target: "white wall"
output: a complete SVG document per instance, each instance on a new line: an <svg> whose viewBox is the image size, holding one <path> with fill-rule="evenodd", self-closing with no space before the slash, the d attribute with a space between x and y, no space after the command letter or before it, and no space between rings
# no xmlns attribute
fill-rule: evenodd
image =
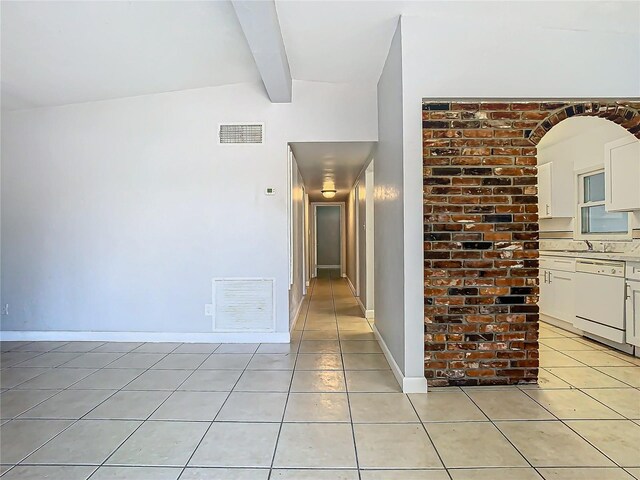
<svg viewBox="0 0 640 480"><path fill-rule="evenodd" d="M353 290L357 290L357 299L363 312L369 318L373 317L374 300L373 269L373 226L374 222L373 215L373 161L369 158L366 168L362 170L349 194L346 204L346 263L347 267L346 274ZM371 271L367 269L368 265Z"/></svg>
<svg viewBox="0 0 640 480"><path fill-rule="evenodd" d="M345 203L346 225L346 276L350 284L355 296L358 296L358 265L358 259L357 216L358 200L356 196L356 189L352 188Z"/></svg>
<svg viewBox="0 0 640 480"><path fill-rule="evenodd" d="M562 202L562 208L573 212L573 216L569 218L540 219L540 231L545 232L573 232L577 202L577 194L574 189L576 172L584 169L604 167L604 144L626 137L634 138L632 134L622 127L608 120L596 117L572 117L561 122L552 128L538 145L537 159L539 165L552 162L554 167L552 182L561 185L562 197L553 197L554 209L557 202ZM631 212L631 227L635 229L640 228L640 212Z"/></svg>
<svg viewBox="0 0 640 480"><path fill-rule="evenodd" d="M405 316L404 293L405 286L404 265L405 253L404 248L405 228L404 221L403 133L402 51L400 22L393 38L388 55L378 85L378 145L375 155L374 227L375 257L375 326L401 373L405 371L405 339L404 324L407 320Z"/></svg>
<svg viewBox="0 0 640 480"><path fill-rule="evenodd" d="M305 268L304 263L306 260L304 250L305 246L304 243L305 213L306 209L304 188L303 181L295 158L292 154L292 167L291 210L291 247L292 245L291 257L293 273L292 278L292 282L289 288L289 317L291 327L295 322L303 301L305 286Z"/></svg>
<svg viewBox="0 0 640 480"><path fill-rule="evenodd" d="M359 200L360 222L360 243L359 247L360 251L360 291L361 301L366 311L367 318L374 316L375 311L374 266L374 173L374 160L371 160L364 173L360 182L360 196Z"/></svg>
<svg viewBox="0 0 640 480"><path fill-rule="evenodd" d="M287 229L287 141L369 141L377 139L375 91L321 83L294 82L293 104L271 104L259 84L242 84L2 114L2 303L10 303L10 315L3 318L2 330L211 333L211 318L204 316L204 303L210 303L212 277L276 277L277 332L289 332ZM265 121L266 144L261 146L217 146L216 129L220 122ZM265 196L265 187L276 187L276 196Z"/></svg>
<svg viewBox="0 0 640 480"><path fill-rule="evenodd" d="M304 211L305 217L304 248L305 257L304 261L305 277L306 287L310 286L310 281L312 277L313 273L312 269L313 265L312 257L313 253L311 234L313 217L312 216L312 211L308 193L305 192L304 198L305 212Z"/></svg>
<svg viewBox="0 0 640 480"><path fill-rule="evenodd" d="M376 157L376 252L389 251L389 255L376 254L376 324L405 377L418 378L424 371L423 330L424 307L422 249L423 238L421 102L423 98L441 99L538 98L624 98L640 96L640 27L637 22L640 6L637 2L569 2L545 3L542 9L540 2L438 2L427 17L401 17L401 43L396 32L378 87L379 137L379 152ZM481 32L481 41L476 41L472 34L452 35L452 25L459 32ZM392 157L403 158L402 165L389 169ZM393 285L399 286L399 291L392 288L383 295L377 293ZM394 108L394 100L402 102L402 109ZM404 327L392 321L404 317ZM404 234L396 236L393 232L396 227ZM384 223L384 232L378 228L379 220Z"/></svg>

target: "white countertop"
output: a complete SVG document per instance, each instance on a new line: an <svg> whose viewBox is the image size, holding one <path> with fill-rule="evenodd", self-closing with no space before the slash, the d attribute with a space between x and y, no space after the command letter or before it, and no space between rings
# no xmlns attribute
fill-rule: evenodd
<svg viewBox="0 0 640 480"><path fill-rule="evenodd" d="M640 256L631 254L621 253L586 251L568 251L546 250L540 250L540 255L578 258L587 258L607 260L614 260L632 262L640 262Z"/></svg>

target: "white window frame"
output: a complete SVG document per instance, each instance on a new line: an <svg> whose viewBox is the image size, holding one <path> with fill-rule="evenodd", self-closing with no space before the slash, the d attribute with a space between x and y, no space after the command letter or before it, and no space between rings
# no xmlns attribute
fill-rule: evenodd
<svg viewBox="0 0 640 480"><path fill-rule="evenodd" d="M582 207L606 206L606 198L600 201L584 202L584 178L590 176L605 172L604 166L598 166L576 171L575 179L576 185L577 199L576 212L574 226L574 238L581 240L603 240L607 241L618 240L632 240L631 217L627 212L614 212L617 213L627 213L627 231L618 233L614 232L606 232L582 233Z"/></svg>

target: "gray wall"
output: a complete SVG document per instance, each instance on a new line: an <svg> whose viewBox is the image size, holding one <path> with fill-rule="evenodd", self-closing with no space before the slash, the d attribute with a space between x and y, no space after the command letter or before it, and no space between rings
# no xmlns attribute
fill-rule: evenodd
<svg viewBox="0 0 640 480"><path fill-rule="evenodd" d="M319 267L326 266L339 266L341 262L341 247L340 232L341 228L340 205L334 206L317 206L316 214L317 238L317 264Z"/></svg>
<svg viewBox="0 0 640 480"><path fill-rule="evenodd" d="M361 176L359 187L358 209L359 213L359 223L358 227L359 235L359 261L360 299L366 310L374 310L373 293L373 285L369 285L367 281L369 277L373 278L373 266L371 253L367 251L373 248L373 234L370 239L367 235L367 230L370 229L374 222L372 204L373 206L373 186L369 172L372 167L371 163L366 171ZM370 264L371 272L366 269ZM370 208L366 209L369 203Z"/></svg>
<svg viewBox="0 0 640 480"><path fill-rule="evenodd" d="M353 287L358 289L358 298L364 310L373 310L373 285L367 285L367 261L371 262L371 269L373 274L373 256L369 253L371 259L367 260L367 249L373 248L373 238L370 239L370 245L367 245L367 230L373 226L373 181L372 176L373 162L371 161L366 170L362 171L356 182L357 186L353 188L350 192L346 206L346 242L347 246L346 267L346 274ZM367 212L367 202L371 203ZM373 237L373 231L370 236Z"/></svg>
<svg viewBox="0 0 640 480"><path fill-rule="evenodd" d="M379 140L375 158L375 223L374 227L375 257L375 325L400 369L404 372L404 238L403 211L403 116L402 93L402 57L401 32L399 24L394 35L378 86L378 110Z"/></svg>
<svg viewBox="0 0 640 480"><path fill-rule="evenodd" d="M358 285L357 270L357 255L358 255L356 242L357 230L357 216L356 212L357 206L356 190L354 187L350 192L345 205L346 225L346 276L352 287L356 292L353 294L357 294Z"/></svg>
<svg viewBox="0 0 640 480"><path fill-rule="evenodd" d="M2 113L2 302L10 304L10 315L2 317L1 330L186 333L203 334L212 333L212 318L204 314L204 305L212 301L212 277L275 277L277 332L288 333L290 316L287 202L287 141L375 141L377 129L375 92L326 84L294 82L295 100L290 104L271 104L260 84L242 84L22 111ZM216 124L259 119L266 123L265 145L230 146L216 145ZM265 195L265 187L275 187L276 196Z"/></svg>
<svg viewBox="0 0 640 480"><path fill-rule="evenodd" d="M289 289L289 309L290 325L294 323L303 298L305 275L304 234L305 211L306 207L304 197L303 180L299 171L295 158L292 158L292 180L291 203L291 218L292 222L291 227L292 264L293 272L292 282Z"/></svg>

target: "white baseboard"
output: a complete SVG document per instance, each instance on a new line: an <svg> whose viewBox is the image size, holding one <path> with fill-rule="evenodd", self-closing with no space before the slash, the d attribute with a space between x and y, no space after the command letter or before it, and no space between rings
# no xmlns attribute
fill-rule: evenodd
<svg viewBox="0 0 640 480"><path fill-rule="evenodd" d="M360 297L356 297L356 299L364 316L367 320L373 319L375 318L375 314L373 309L369 310L368 311L362 302Z"/></svg>
<svg viewBox="0 0 640 480"><path fill-rule="evenodd" d="M357 297L355 297L360 308L362 312L366 319L366 309L360 298L360 297L355 296Z"/></svg>
<svg viewBox="0 0 640 480"><path fill-rule="evenodd" d="M290 325L290 331L296 330L295 329L295 328L298 322L302 308L305 303L306 296L303 296L297 308L293 321Z"/></svg>
<svg viewBox="0 0 640 480"><path fill-rule="evenodd" d="M352 283L350 279L347 275L343 275L346 279L349 287L354 297L358 298L357 295L356 290Z"/></svg>
<svg viewBox="0 0 640 480"><path fill-rule="evenodd" d="M357 301L363 314L366 319L371 319L375 318L374 314L374 310L367 310L363 303L362 304L361 297L357 296L355 288L352 283L348 276L346 277L348 285Z"/></svg>
<svg viewBox="0 0 640 480"><path fill-rule="evenodd" d="M425 377L404 377L403 382L403 393L427 393L427 381Z"/></svg>
<svg viewBox="0 0 640 480"><path fill-rule="evenodd" d="M371 319L375 318L374 311L375 310L367 310L363 303L362 302L360 297L356 295L356 290L348 276L346 276L347 282L349 287L358 303L359 306L363 314L366 319Z"/></svg>
<svg viewBox="0 0 640 480"><path fill-rule="evenodd" d="M406 377L400 369L374 323L373 329L376 337L396 379L402 388L403 393L427 393L427 382L425 377Z"/></svg>
<svg viewBox="0 0 640 480"><path fill-rule="evenodd" d="M290 332L227 332L205 333L157 332L102 332L80 331L0 331L0 340L5 341L91 341L114 342L172 342L195 343L290 343Z"/></svg>

